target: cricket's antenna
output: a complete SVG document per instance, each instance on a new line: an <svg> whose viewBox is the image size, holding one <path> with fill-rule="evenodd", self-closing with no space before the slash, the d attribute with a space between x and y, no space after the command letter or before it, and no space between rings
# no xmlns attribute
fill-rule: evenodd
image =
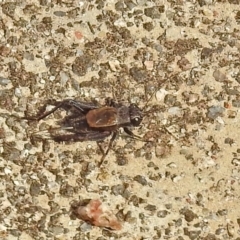
<svg viewBox="0 0 240 240"><path fill-rule="evenodd" d="M143 108L142 109L143 112L145 112L145 110L147 107L149 103L152 99L156 93L158 90L159 92L159 90L163 85L164 84L170 79L168 77L167 79L158 84L158 85L155 91L153 91L153 92L149 98L146 102Z"/></svg>

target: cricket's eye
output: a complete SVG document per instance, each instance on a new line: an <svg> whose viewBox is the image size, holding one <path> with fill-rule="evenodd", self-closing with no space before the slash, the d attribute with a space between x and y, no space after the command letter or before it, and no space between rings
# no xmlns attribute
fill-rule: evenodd
<svg viewBox="0 0 240 240"><path fill-rule="evenodd" d="M133 126L139 126L142 120L142 118L138 117L136 117L132 119L131 122Z"/></svg>
<svg viewBox="0 0 240 240"><path fill-rule="evenodd" d="M129 108L129 112L131 121L131 124L134 126L139 126L143 118L141 109L139 109L137 105L133 104L131 104Z"/></svg>

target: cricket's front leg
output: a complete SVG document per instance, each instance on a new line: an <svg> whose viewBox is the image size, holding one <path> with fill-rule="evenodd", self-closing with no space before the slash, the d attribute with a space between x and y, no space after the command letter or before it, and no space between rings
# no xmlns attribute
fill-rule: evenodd
<svg viewBox="0 0 240 240"><path fill-rule="evenodd" d="M143 141L141 137L137 135L136 135L127 127L125 127L123 128L125 133L126 133L132 138L137 139Z"/></svg>

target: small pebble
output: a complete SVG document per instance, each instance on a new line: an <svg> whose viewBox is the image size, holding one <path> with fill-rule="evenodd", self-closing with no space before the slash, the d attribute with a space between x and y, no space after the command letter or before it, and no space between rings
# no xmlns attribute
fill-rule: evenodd
<svg viewBox="0 0 240 240"><path fill-rule="evenodd" d="M10 82L11 84L11 80L3 77L0 77L0 85L5 86L9 84Z"/></svg>
<svg viewBox="0 0 240 240"><path fill-rule="evenodd" d="M141 185L146 186L147 185L147 181L143 176L139 175L138 175L134 177L134 180L141 184Z"/></svg>
<svg viewBox="0 0 240 240"><path fill-rule="evenodd" d="M214 120L215 119L219 116L221 116L225 110L223 107L219 106L213 106L209 108L208 111L207 115L209 118Z"/></svg>
<svg viewBox="0 0 240 240"><path fill-rule="evenodd" d="M223 82L227 80L227 78L225 74L224 74L219 70L215 70L213 73L213 77L214 77L216 81L221 82Z"/></svg>
<svg viewBox="0 0 240 240"><path fill-rule="evenodd" d="M168 113L172 115L174 115L181 116L182 112L180 108L178 107L171 107L168 109Z"/></svg>
<svg viewBox="0 0 240 240"><path fill-rule="evenodd" d="M164 89L160 89L160 90L156 92L156 97L157 101L161 102L162 101L163 101L165 97L168 93L169 92Z"/></svg>
<svg viewBox="0 0 240 240"><path fill-rule="evenodd" d="M20 88L15 88L15 96L19 98L22 97L22 92Z"/></svg>

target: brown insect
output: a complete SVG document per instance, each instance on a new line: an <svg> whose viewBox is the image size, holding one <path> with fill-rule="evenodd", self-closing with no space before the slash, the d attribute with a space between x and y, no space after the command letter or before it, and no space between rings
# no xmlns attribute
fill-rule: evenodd
<svg viewBox="0 0 240 240"><path fill-rule="evenodd" d="M51 138L57 142L68 141L96 141L98 142L103 140L109 136L112 135L107 151L103 154L100 164L102 163L109 151L118 133L118 129L122 127L127 134L134 138L140 138L132 133L129 127L133 126L138 127L143 119L143 115L141 109L137 105L133 104L127 106L121 103L117 103L110 99L106 99L106 106L98 106L97 104L73 100L65 100L54 103L55 107L50 111L44 112L34 117L25 117L25 119L38 121L44 118L53 113L58 109L61 108L69 112L70 112L60 123L61 127L60 130L64 130L63 134L55 130L57 129L50 130Z"/></svg>

